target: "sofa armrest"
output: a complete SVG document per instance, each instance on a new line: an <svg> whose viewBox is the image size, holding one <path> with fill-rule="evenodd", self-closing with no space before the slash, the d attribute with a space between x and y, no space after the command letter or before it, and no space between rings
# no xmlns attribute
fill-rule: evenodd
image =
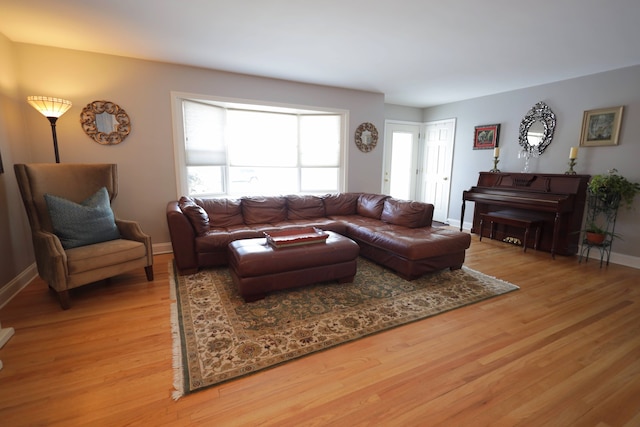
<svg viewBox="0 0 640 427"><path fill-rule="evenodd" d="M137 241L143 243L147 250L147 265L153 265L153 255L151 237L143 232L138 222L129 220L116 219L115 222L118 228L120 234L123 239Z"/></svg>
<svg viewBox="0 0 640 427"><path fill-rule="evenodd" d="M149 237L142 230L138 222L129 220L116 219L115 222L118 228L119 232L124 239L131 240L139 241L144 243L146 238Z"/></svg>
<svg viewBox="0 0 640 427"><path fill-rule="evenodd" d="M33 242L38 273L49 286L57 291L63 291L68 289L67 284L68 269L67 268L67 256L58 237L53 233L41 230L33 233Z"/></svg>
<svg viewBox="0 0 640 427"><path fill-rule="evenodd" d="M196 233L190 221L183 213L179 206L178 201L172 201L167 204L166 215L173 251L174 258L178 269L181 273L198 271L198 264L197 255L195 249L195 243Z"/></svg>

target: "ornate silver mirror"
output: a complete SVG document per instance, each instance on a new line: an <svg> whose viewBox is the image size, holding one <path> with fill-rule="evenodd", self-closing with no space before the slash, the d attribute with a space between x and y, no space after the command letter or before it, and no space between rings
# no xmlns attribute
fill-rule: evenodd
<svg viewBox="0 0 640 427"><path fill-rule="evenodd" d="M556 124L556 119L555 115L549 107L543 102L537 102L527 113L520 124L519 133L519 143L525 151L536 154L542 154L552 140Z"/></svg>
<svg viewBox="0 0 640 427"><path fill-rule="evenodd" d="M101 100L90 103L82 110L81 117L81 124L84 132L96 142L100 144L107 145L119 144L128 136L131 130L131 123L129 117L125 111L113 102Z"/></svg>

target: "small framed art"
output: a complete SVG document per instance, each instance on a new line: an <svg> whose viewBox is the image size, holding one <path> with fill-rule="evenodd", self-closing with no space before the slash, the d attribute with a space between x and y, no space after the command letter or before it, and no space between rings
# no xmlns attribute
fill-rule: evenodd
<svg viewBox="0 0 640 427"><path fill-rule="evenodd" d="M584 111L583 119L580 142L580 146L601 146L618 145L619 135L623 111L623 106L600 109Z"/></svg>
<svg viewBox="0 0 640 427"><path fill-rule="evenodd" d="M473 149L492 149L498 147L499 139L500 124L492 124L490 125L476 126L474 132Z"/></svg>

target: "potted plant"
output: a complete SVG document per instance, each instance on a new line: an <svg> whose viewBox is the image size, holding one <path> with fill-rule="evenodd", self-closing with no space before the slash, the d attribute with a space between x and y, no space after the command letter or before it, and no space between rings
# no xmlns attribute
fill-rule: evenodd
<svg viewBox="0 0 640 427"><path fill-rule="evenodd" d="M584 230L586 239L590 243L594 245L600 245L609 237L614 238L612 237L620 238L620 236L606 230L599 226L594 222L589 222L586 226Z"/></svg>
<svg viewBox="0 0 640 427"><path fill-rule="evenodd" d="M586 225L583 231L587 242L594 245L601 245L621 237L613 233L615 225L615 217L619 206L629 209L632 205L634 198L640 191L640 184L632 182L618 174L617 169L611 169L606 174L594 175L589 182L587 188L590 198L588 208Z"/></svg>
<svg viewBox="0 0 640 427"><path fill-rule="evenodd" d="M607 174L594 175L588 183L588 192L600 200L607 207L613 209L617 209L618 205L627 208L631 208L634 198L640 191L640 184L631 182L624 177L618 174L617 169L610 169Z"/></svg>

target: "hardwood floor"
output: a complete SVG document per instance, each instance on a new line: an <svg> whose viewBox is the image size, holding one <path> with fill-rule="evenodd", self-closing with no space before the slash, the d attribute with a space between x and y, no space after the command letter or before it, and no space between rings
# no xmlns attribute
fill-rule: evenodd
<svg viewBox="0 0 640 427"><path fill-rule="evenodd" d="M322 352L173 401L171 397L173 379L170 322L170 301L167 266L172 255L155 256L155 281L147 283L143 270L72 291L72 309L64 311L38 278L0 311L2 326L15 328L16 333L0 352L4 367L0 372L0 426L65 425L117 426L132 425L157 426L240 426L249 425L310 426L329 425L352 426L439 426L640 426L640 270L616 265L600 268L597 261L579 264L576 257L558 257L553 261L548 253L520 248L474 236L465 265L521 286L521 290Z"/></svg>

